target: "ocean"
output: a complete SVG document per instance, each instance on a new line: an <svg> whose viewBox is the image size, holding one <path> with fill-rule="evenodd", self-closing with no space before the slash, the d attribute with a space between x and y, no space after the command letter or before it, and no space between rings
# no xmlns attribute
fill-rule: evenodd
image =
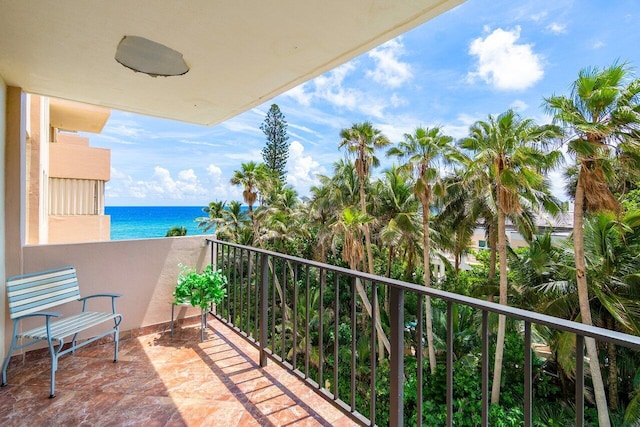
<svg viewBox="0 0 640 427"><path fill-rule="evenodd" d="M137 206L133 207L107 206L104 213L111 216L111 240L135 239L164 237L169 229L176 226L183 226L187 228L187 236L200 235L205 234L197 226L194 218L205 216L200 206L166 207L147 207Z"/></svg>

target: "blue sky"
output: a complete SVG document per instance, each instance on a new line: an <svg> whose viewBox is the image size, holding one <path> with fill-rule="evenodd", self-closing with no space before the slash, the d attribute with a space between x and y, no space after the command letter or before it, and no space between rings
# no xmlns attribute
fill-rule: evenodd
<svg viewBox="0 0 640 427"><path fill-rule="evenodd" d="M628 62L640 77L640 0L597 1L593 0L516 1L469 0L456 8L389 42L317 78L217 126L206 127L114 111L101 135L89 135L92 146L112 149L112 173L106 195L106 205L203 206L214 200L242 200L241 189L230 185L228 180L243 161L260 161L265 139L259 128L271 103L277 103L286 117L291 145L287 180L303 197L315 183L317 174L330 174L333 163L345 155L337 149L340 130L358 122L370 121L393 141L400 141L404 133L411 132L418 126L442 126L445 133L457 138L464 137L471 123L514 107L522 116L544 123L549 121L542 107L543 98L555 94L567 94L580 69L589 66L606 67L617 61ZM552 175L556 194L563 196L558 172ZM382 169L392 164L380 153Z"/></svg>

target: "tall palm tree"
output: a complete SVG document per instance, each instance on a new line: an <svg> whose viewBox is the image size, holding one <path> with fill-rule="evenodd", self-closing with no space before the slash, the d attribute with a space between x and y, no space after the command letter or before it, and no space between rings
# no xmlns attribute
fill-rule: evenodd
<svg viewBox="0 0 640 427"><path fill-rule="evenodd" d="M582 323L593 324L589 302L587 274L584 249L584 213L618 209L618 203L610 188L612 183L620 180L619 171L629 174L637 174L640 163L640 150L638 146L638 130L640 126L640 80L636 79L628 82L629 70L625 64L616 64L601 70L596 67L580 70L578 78L573 82L570 96L552 96L545 99L546 107L554 116L554 120L565 127L565 143L568 153L574 158L577 175L574 197L573 235L578 293ZM602 375L598 364L592 362L590 366L600 426L610 426ZM598 361L596 343L591 339L585 339L586 347L591 361Z"/></svg>
<svg viewBox="0 0 640 427"><path fill-rule="evenodd" d="M507 278L506 217L510 215L517 215L523 212L523 206L544 204L547 210L557 214L559 208L550 194L549 185L543 174L558 164L561 158L560 151L545 151L546 147L551 138L558 136L559 130L552 126L537 126L531 119L523 119L511 109L497 117L489 115L488 121L478 121L470 127L470 136L461 142L461 148L472 152L475 158L469 161L466 179L471 182L478 194L487 194L487 187L497 209L497 227L500 291L500 304L506 305L508 288ZM506 320L502 314L499 318L491 402L499 403Z"/></svg>
<svg viewBox="0 0 640 427"><path fill-rule="evenodd" d="M360 210L365 217L367 214L365 189L367 185L370 176L371 168L379 166L379 161L375 154L376 148L382 148L390 144L389 139L385 136L369 122L358 123L353 124L351 128L342 129L340 133L341 140L339 143L339 148L345 148L348 156L351 155L355 157L355 168L359 182ZM368 266L369 273L375 274L369 225L365 223L364 234Z"/></svg>
<svg viewBox="0 0 640 427"><path fill-rule="evenodd" d="M347 262L352 270L361 270L361 266L364 259L364 249L362 245L362 241L369 224L374 220L369 216L364 214L357 209L347 208L342 211L340 219L333 226L334 231L343 237L342 260ZM376 324L372 326L376 329L380 345L378 348L380 352L380 359L382 359L385 349L390 353L390 343L384 332L379 316L376 316ZM373 307L369 299L360 279L355 278L356 289L362 302L370 317L372 317L372 311L379 307L377 306Z"/></svg>
<svg viewBox="0 0 640 427"><path fill-rule="evenodd" d="M445 177L443 181L444 192L435 198L435 205L438 212L433 221L433 228L436 232L433 241L435 247L439 247L444 252L453 254L454 260L454 274L458 276L463 255L468 253L474 231L478 224L486 223L482 215L477 215L473 202L481 202L477 199L474 199L464 186L464 182L461 178L462 172L454 171L452 176ZM495 257L492 257L493 265L495 265ZM490 280L493 279L490 269ZM494 244L492 250L496 250Z"/></svg>
<svg viewBox="0 0 640 427"><path fill-rule="evenodd" d="M389 139L385 136L369 122L358 123L353 124L351 128L342 129L340 133L341 140L339 143L339 148L345 148L348 156L351 155L355 157L354 163L359 182L360 210L363 216L367 216L365 188L368 185L371 169L379 165L379 161L375 154L376 148L382 148L390 144ZM371 236L369 224L365 223L363 227L367 260L368 270L370 274L375 274L373 256L371 244ZM378 336L380 353L382 358L384 338L380 332ZM377 319L380 319L379 312L379 307L377 304L374 308L376 311ZM391 347L384 345L388 349Z"/></svg>
<svg viewBox="0 0 640 427"><path fill-rule="evenodd" d="M418 251L419 226L416 222L418 203L412 191L413 185L411 177L395 165L384 171L383 177L375 182L376 196L372 202L374 215L383 226L380 232L380 240L387 243L388 250L387 277L391 277L390 272L396 249L404 249L406 262L405 267L405 279L411 281L410 277L413 273L414 259Z"/></svg>
<svg viewBox="0 0 640 427"><path fill-rule="evenodd" d="M255 240L258 236L256 219L255 219L253 206L258 198L258 189L259 183L265 174L264 170L265 168L263 164L259 164L251 160L250 162L241 164L241 169L235 171L230 181L231 185L243 186L243 198L248 207L249 213Z"/></svg>
<svg viewBox="0 0 640 427"><path fill-rule="evenodd" d="M422 214L424 283L425 287L429 288L431 284L431 273L429 221L433 199L434 185L440 184L440 172L443 168L443 161L451 158L455 150L452 144L453 138L443 134L439 127L427 128L418 127L413 134L404 134L404 140L388 151L388 155L398 156L406 162L401 167L413 174L414 180L413 191L420 202ZM425 301L427 340L431 373L434 374L436 369L436 358L433 334L431 302L430 297L426 296Z"/></svg>
<svg viewBox="0 0 640 427"><path fill-rule="evenodd" d="M640 211L630 211L621 218L610 212L602 212L591 217L585 222L584 240L587 271L589 275L590 305L598 308L600 321L594 323L609 329L640 335L640 285L638 281L637 273L640 269L640 260L637 255L640 249ZM619 409L618 388L619 382L616 345L607 343L609 401L611 409Z"/></svg>
<svg viewBox="0 0 640 427"><path fill-rule="evenodd" d="M241 236L247 233L243 230L247 230L250 234L251 231L248 227L249 220L246 212L239 201L230 201L228 208L223 211L223 218L224 222L221 227L222 237L227 237L234 243L244 244Z"/></svg>

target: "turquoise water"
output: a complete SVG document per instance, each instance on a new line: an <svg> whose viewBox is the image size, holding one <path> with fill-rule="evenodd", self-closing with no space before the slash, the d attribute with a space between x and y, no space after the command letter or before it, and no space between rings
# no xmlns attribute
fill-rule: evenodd
<svg viewBox="0 0 640 427"><path fill-rule="evenodd" d="M165 237L168 230L175 226L183 226L187 228L187 236L198 235L204 234L201 230L198 230L195 218L206 215L202 212L202 207L195 206L177 207L119 207L105 207L105 214L111 216L111 240L116 240L150 238Z"/></svg>

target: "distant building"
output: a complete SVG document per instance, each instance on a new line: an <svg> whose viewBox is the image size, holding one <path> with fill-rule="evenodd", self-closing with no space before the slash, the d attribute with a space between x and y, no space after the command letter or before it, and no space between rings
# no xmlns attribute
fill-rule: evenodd
<svg viewBox="0 0 640 427"><path fill-rule="evenodd" d="M535 223L537 229L536 233L539 234L550 232L553 241L558 241L562 239L566 239L571 234L573 227L573 206L569 205L569 210L554 216L546 212L540 212L536 214ZM528 247L529 243L526 240L517 230L510 221L507 220L506 229L507 245L514 249L522 247ZM484 250L489 250L489 245L486 235L486 230L481 227L477 227L474 231L469 248L475 251ZM460 262L460 268L463 270L469 270L475 265L479 264L476 258L472 254L462 255ZM444 277L445 267L441 260L434 257L431 264L434 264L436 277ZM450 263L454 263L453 255L449 254L444 255Z"/></svg>
<svg viewBox="0 0 640 427"><path fill-rule="evenodd" d="M66 243L110 240L110 217L104 214L104 200L105 184L110 178L110 150L90 147L88 138L77 135L77 131L100 133L110 115L110 109L35 95L27 95L26 134L26 174L25 239L27 244Z"/></svg>

